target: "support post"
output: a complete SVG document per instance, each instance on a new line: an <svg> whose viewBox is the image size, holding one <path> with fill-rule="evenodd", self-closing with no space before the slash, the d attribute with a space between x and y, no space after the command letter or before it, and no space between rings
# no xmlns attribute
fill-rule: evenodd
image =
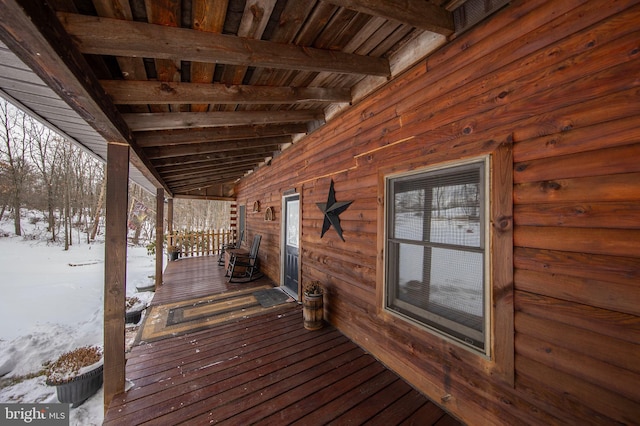
<svg viewBox="0 0 640 426"><path fill-rule="evenodd" d="M107 186L106 190L105 263L104 318L104 408L106 412L114 396L119 393L124 392L125 376L125 307L126 285L127 229L128 186L129 170L129 146L121 143L109 142L107 150Z"/></svg>
<svg viewBox="0 0 640 426"><path fill-rule="evenodd" d="M167 212L167 231L169 235L173 235L173 203L174 199L169 197L168 201ZM173 241L168 241L169 245L173 243Z"/></svg>
<svg viewBox="0 0 640 426"><path fill-rule="evenodd" d="M164 229L164 188L157 188L156 203L156 254L155 287L157 291L163 284L163 261L164 253L163 249Z"/></svg>

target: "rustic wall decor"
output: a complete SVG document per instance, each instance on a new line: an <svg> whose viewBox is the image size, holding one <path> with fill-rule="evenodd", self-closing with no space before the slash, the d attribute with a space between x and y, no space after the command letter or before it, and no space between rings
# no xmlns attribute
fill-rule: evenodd
<svg viewBox="0 0 640 426"><path fill-rule="evenodd" d="M316 203L318 207L324 214L324 220L321 235L321 239L326 232L332 225L342 240L345 241L342 234L342 229L340 223L339 215L346 210L353 201L349 201L337 202L335 197L334 184L332 179L327 201L326 203Z"/></svg>
<svg viewBox="0 0 640 426"><path fill-rule="evenodd" d="M265 221L271 221L275 220L274 211L273 207L269 206L265 211Z"/></svg>
<svg viewBox="0 0 640 426"><path fill-rule="evenodd" d="M253 205L253 212L259 212L260 210L260 203L259 201L255 201Z"/></svg>

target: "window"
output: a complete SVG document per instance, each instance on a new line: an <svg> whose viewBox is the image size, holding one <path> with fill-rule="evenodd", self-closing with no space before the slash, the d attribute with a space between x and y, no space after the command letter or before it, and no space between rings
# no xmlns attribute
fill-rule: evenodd
<svg viewBox="0 0 640 426"><path fill-rule="evenodd" d="M489 155L441 168L433 168L416 173L386 178L386 266L385 309L484 355L490 356L490 294L488 237L489 185Z"/></svg>

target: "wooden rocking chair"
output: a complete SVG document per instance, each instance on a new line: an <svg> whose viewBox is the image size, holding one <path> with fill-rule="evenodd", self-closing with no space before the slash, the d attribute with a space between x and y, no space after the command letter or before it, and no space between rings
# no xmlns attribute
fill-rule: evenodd
<svg viewBox="0 0 640 426"><path fill-rule="evenodd" d="M237 239L235 243L231 243L225 244L222 245L221 250L218 261L218 266L223 266L225 263L224 259L225 253L226 250L233 249L239 249L243 240L244 236L244 229L240 234L239 238Z"/></svg>
<svg viewBox="0 0 640 426"><path fill-rule="evenodd" d="M258 252L261 240L261 235L255 235L253 241L249 254L243 253L237 253L230 251L231 256L226 276L228 277L228 282L248 282L260 277L259 268Z"/></svg>

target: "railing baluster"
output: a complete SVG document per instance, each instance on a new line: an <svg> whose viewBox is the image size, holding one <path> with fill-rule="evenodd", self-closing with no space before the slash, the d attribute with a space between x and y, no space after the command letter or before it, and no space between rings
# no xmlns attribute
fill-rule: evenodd
<svg viewBox="0 0 640 426"><path fill-rule="evenodd" d="M175 231L171 234L167 234L166 240L168 245L173 245L178 251L180 257L207 256L219 256L222 249L223 245L236 243L237 234L235 229L210 229L199 231L189 231L185 230L179 231Z"/></svg>

